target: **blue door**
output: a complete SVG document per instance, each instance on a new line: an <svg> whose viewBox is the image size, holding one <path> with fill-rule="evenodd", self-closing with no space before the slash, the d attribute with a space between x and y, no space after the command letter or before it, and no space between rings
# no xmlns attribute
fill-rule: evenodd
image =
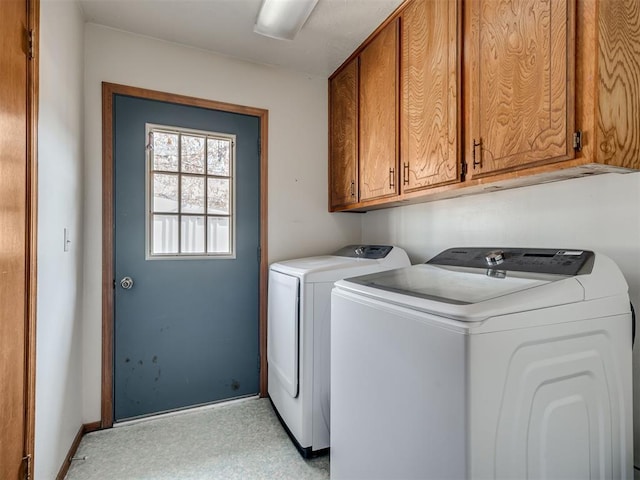
<svg viewBox="0 0 640 480"><path fill-rule="evenodd" d="M259 117L250 116L115 94L113 120L114 142L115 280L114 359L114 417L116 421L256 394L259 390L259 266L260 204Z"/></svg>

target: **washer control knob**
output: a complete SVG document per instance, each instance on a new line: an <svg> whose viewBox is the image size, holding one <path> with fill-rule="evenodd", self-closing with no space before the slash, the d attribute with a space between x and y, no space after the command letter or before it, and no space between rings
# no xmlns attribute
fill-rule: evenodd
<svg viewBox="0 0 640 480"><path fill-rule="evenodd" d="M486 254L485 259L488 265L492 266L499 265L504 262L504 252L501 250L493 250L495 251L491 251Z"/></svg>

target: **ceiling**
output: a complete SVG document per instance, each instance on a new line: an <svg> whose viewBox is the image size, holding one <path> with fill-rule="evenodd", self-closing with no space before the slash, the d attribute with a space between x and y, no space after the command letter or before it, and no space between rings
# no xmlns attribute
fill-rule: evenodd
<svg viewBox="0 0 640 480"><path fill-rule="evenodd" d="M262 0L79 0L86 21L152 37L200 48L257 63L275 66L327 77L349 56L403 0L320 0L305 25L293 41L277 40L253 33L253 28Z"/></svg>

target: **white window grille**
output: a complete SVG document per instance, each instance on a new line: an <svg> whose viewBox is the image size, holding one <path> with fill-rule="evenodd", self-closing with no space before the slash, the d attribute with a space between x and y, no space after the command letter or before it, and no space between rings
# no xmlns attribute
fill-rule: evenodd
<svg viewBox="0 0 640 480"><path fill-rule="evenodd" d="M235 258L235 136L226 134L147 124L146 128L147 152L147 259L194 258Z"/></svg>

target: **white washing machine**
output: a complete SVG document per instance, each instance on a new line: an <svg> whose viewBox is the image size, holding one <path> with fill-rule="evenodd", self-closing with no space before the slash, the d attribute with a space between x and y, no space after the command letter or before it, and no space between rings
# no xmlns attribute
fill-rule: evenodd
<svg viewBox="0 0 640 480"><path fill-rule="evenodd" d="M338 281L332 295L331 346L331 480L350 479L632 479L632 319L626 282L617 266L605 255L579 250L455 248L443 252L425 264Z"/></svg>
<svg viewBox="0 0 640 480"><path fill-rule="evenodd" d="M303 456L307 458L327 451L329 446L330 338L330 312L331 290L335 281L350 276L366 274L411 265L407 255L401 248L392 246L370 245L350 245L331 255L297 259L272 264L269 273L267 345L268 371L268 392L278 415L294 443Z"/></svg>

